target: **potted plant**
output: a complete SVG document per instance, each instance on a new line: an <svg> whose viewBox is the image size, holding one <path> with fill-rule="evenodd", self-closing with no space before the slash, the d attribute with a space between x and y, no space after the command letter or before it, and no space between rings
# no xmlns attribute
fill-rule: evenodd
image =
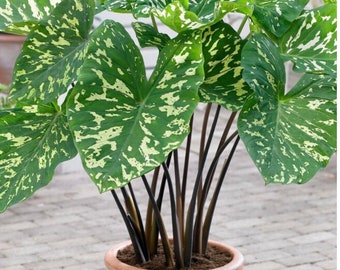
<svg viewBox="0 0 340 270"><path fill-rule="evenodd" d="M9 98L11 105L0 110L0 211L4 211L12 205L30 197L38 189L48 184L58 164L79 154L86 171L101 192L111 191L121 212L129 233L137 262L143 263L156 256L159 237L164 254L165 265L180 269L190 267L198 254L205 254L208 248L209 231L218 195L239 140L243 142L266 183L305 183L321 168L326 166L336 147L336 1L326 1L322 7L306 10L307 0L275 1L228 1L218 0L198 1L190 0L138 1L92 0L22 1L6 0L0 4L0 31L27 34L27 38L16 64ZM104 10L132 13L136 19L133 26L140 45L157 47L159 51L157 62L151 76L147 77L140 49L121 24L108 19L91 32L94 15ZM195 125L193 121L194 110L202 103L208 104L202 126L199 161L194 176L189 176L189 154ZM150 198L144 227L131 181L139 176ZM294 64L294 71L303 75L292 89L285 89L286 77L285 64L288 60ZM164 225L161 210L165 197L171 205L172 237L170 241ZM237 30L223 20L230 12L236 12L245 17ZM221 115L229 115L220 136L216 135L216 127ZM173 37L158 31L156 19L176 33ZM183 161L178 153L183 141L186 147ZM250 29L243 39L240 35L246 23ZM108 251L107 268L113 262ZM192 187L188 201L186 195L187 187ZM118 196L116 189L122 189L122 198ZM232 131L233 121L237 122L237 129ZM243 269L239 264L228 269ZM145 17L152 19L150 24L144 22ZM220 157L227 160L219 165ZM218 137L217 145L211 142ZM213 112L213 121L208 120Z"/></svg>

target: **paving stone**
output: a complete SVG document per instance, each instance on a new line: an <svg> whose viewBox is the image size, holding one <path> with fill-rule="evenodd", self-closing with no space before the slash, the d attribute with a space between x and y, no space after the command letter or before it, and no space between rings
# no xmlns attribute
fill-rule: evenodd
<svg viewBox="0 0 340 270"><path fill-rule="evenodd" d="M70 247L86 245L85 246L96 244L98 240L94 237L90 236L88 237L81 237L77 238L73 237L70 239L64 239L50 243L49 242L49 246L55 249L66 247Z"/></svg>
<svg viewBox="0 0 340 270"><path fill-rule="evenodd" d="M258 252L271 251L275 249L281 249L285 247L293 246L294 244L290 241L286 239L280 239L269 241L268 242L265 238L263 241L259 241L251 244L246 247L249 252Z"/></svg>
<svg viewBox="0 0 340 270"><path fill-rule="evenodd" d="M83 246L67 247L67 246L59 248L60 249L53 249L53 252L47 251L49 252L39 252L39 258L40 256L43 260L44 261L51 261L64 260L76 257L79 254L85 254L86 252L86 248L82 245Z"/></svg>
<svg viewBox="0 0 340 270"><path fill-rule="evenodd" d="M0 229L0 234L8 233L13 232L14 232L30 228L35 228L36 226L34 222L28 221L24 221L20 222L16 222L4 224L1 224Z"/></svg>
<svg viewBox="0 0 340 270"><path fill-rule="evenodd" d="M49 269L53 270L60 269L64 269L70 266L79 266L80 262L77 260L73 258L66 258L62 260L53 260L45 261L37 263L31 264L26 264L24 265L26 269L33 270L44 270Z"/></svg>
<svg viewBox="0 0 340 270"><path fill-rule="evenodd" d="M36 244L34 245L30 245L23 247L18 247L6 249L2 250L1 253L5 255L7 257L15 256L16 254L25 255L29 255L39 253L37 252L48 251L52 249L46 244L40 244L36 245Z"/></svg>
<svg viewBox="0 0 340 270"><path fill-rule="evenodd" d="M86 263L70 266L63 268L63 270L80 270L78 269L85 270L102 270L106 269L104 263L104 262L99 263L101 262L95 263L97 262L94 262L90 263Z"/></svg>
<svg viewBox="0 0 340 270"><path fill-rule="evenodd" d="M327 260L328 258L318 253L308 253L310 254L306 254L295 256L287 257L283 259L280 259L276 260L276 261L285 265L288 267L298 266L303 265L314 265L315 263Z"/></svg>
<svg viewBox="0 0 340 270"><path fill-rule="evenodd" d="M281 250L270 250L272 251L257 252L247 256L247 262L251 264L254 264L262 262L275 261L275 260L285 258L290 256L290 254L285 252Z"/></svg>
<svg viewBox="0 0 340 270"><path fill-rule="evenodd" d="M28 269L20 265L15 265L13 266L6 266L0 269L5 270L26 270Z"/></svg>
<svg viewBox="0 0 340 270"><path fill-rule="evenodd" d="M324 269L315 265L308 264L304 264L304 265L295 266L286 268L288 270L322 270Z"/></svg>
<svg viewBox="0 0 340 270"><path fill-rule="evenodd" d="M321 242L323 243L311 244L296 244L289 247L285 247L281 249L288 253L298 255L303 255L311 253L320 253L326 256L329 255L333 255L335 259L335 254L330 254L333 249L334 251L334 244L329 244L325 242Z"/></svg>
<svg viewBox="0 0 340 270"><path fill-rule="evenodd" d="M330 259L332 260L327 260L316 263L315 265L320 267L322 269L327 270L331 270L338 269L337 266L337 261L334 259ZM334 258L336 258L335 256Z"/></svg>
<svg viewBox="0 0 340 270"><path fill-rule="evenodd" d="M289 239L295 243L300 244L308 244L316 242L321 242L325 240L331 239L335 239L336 237L337 236L332 233L322 231L318 232L316 232L291 238Z"/></svg>
<svg viewBox="0 0 340 270"><path fill-rule="evenodd" d="M334 229L334 225L333 223L329 221L327 222L324 221L320 223L313 223L315 222L306 225L302 227L295 228L295 232L296 231L302 234L318 232L323 231L323 232L328 231ZM334 215L331 216L334 217Z"/></svg>
<svg viewBox="0 0 340 270"><path fill-rule="evenodd" d="M15 254L14 256L9 257L5 257L5 258L0 260L0 269L2 269L6 267L13 267L17 266L18 267L25 264L32 263L38 263L43 260L38 256L28 255Z"/></svg>
<svg viewBox="0 0 340 270"><path fill-rule="evenodd" d="M245 269L250 270L280 270L285 269L284 266L284 265L274 262L262 262L264 263L260 263L250 264L252 265L245 264Z"/></svg>

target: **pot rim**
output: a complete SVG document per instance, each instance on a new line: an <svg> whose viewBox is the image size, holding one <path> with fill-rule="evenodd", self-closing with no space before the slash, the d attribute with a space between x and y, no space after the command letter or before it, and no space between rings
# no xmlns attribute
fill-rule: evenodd
<svg viewBox="0 0 340 270"><path fill-rule="evenodd" d="M129 245L131 245L131 241L129 240L117 244L112 247L106 252L105 257L105 265L108 267L113 267L116 263L118 268L113 268L114 270L115 269L137 270L141 268L139 268L126 264L117 259L117 255L119 251ZM228 266L227 270L239 270L243 269L244 258L241 252L235 248L217 241L210 240L208 241L209 245L214 246L220 249L224 249L228 251L233 254L233 258L227 265L216 268L214 270L218 270L227 269L224 267Z"/></svg>

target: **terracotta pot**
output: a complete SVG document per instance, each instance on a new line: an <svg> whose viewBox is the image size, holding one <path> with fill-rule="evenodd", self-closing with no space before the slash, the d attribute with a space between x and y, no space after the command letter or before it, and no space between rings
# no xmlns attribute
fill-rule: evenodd
<svg viewBox="0 0 340 270"><path fill-rule="evenodd" d="M134 267L126 264L117 259L117 255L119 250L123 249L128 246L132 244L129 240L121 243L114 246L106 252L104 260L106 266L108 270L140 270L141 268ZM239 251L232 247L213 241L209 241L209 246L214 246L222 250L225 250L232 254L233 254L233 258L231 262L224 266L214 269L217 270L242 270L244 265L244 260L243 256Z"/></svg>
<svg viewBox="0 0 340 270"><path fill-rule="evenodd" d="M11 82L12 74L16 59L20 53L25 37L23 36L5 34L1 33L0 36L0 83L2 84L9 85Z"/></svg>

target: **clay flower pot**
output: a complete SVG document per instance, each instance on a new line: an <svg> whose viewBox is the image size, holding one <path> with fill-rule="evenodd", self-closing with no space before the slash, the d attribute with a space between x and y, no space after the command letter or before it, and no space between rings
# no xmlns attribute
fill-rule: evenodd
<svg viewBox="0 0 340 270"><path fill-rule="evenodd" d="M12 35L8 34L0 33L0 83L2 84L9 85L11 82L12 74L16 59L20 53L21 51L22 46L25 39L25 36Z"/></svg>
<svg viewBox="0 0 340 270"><path fill-rule="evenodd" d="M138 270L142 269L124 263L117 259L117 255L119 250L123 249L131 244L130 240L116 245L111 248L106 252L104 260L106 266L108 270ZM221 267L215 268L215 270L242 270L244 265L244 260L243 256L239 251L232 247L213 241L209 241L209 246L214 246L222 250L225 250L232 254L233 254L233 260L227 264Z"/></svg>

